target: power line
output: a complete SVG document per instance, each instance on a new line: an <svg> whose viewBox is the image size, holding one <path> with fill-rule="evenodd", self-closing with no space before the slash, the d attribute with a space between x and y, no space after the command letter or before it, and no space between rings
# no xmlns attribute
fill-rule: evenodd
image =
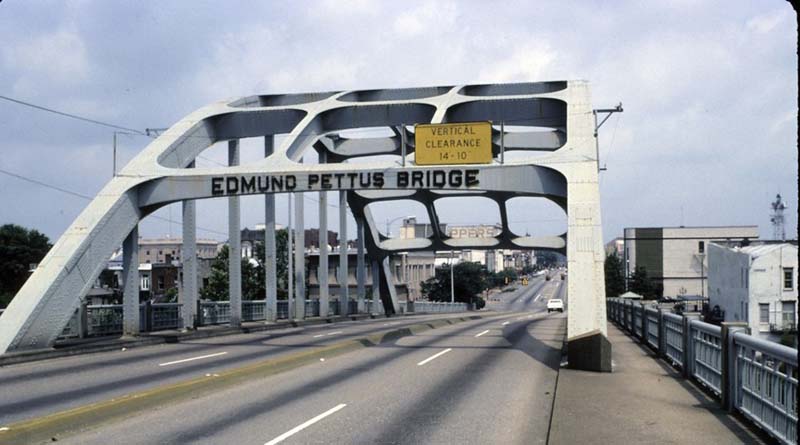
<svg viewBox="0 0 800 445"><path fill-rule="evenodd" d="M28 177L2 169L0 169L0 173L28 182L64 193L90 201L94 199L93 197L47 183ZM217 230L205 228L200 226L196 226L197 229L207 232L225 236L228 236L228 234ZM156 215L150 215L149 217L166 222L183 225L183 223Z"/></svg>
<svg viewBox="0 0 800 445"><path fill-rule="evenodd" d="M0 95L0 99L8 101L36 109L83 121L111 128L133 132L140 135L147 136L145 132L138 130L92 119L70 113L60 111L9 97Z"/></svg>

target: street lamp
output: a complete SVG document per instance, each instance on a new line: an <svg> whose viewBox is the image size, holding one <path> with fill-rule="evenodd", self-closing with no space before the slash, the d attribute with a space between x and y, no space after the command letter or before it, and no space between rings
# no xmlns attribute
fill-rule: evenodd
<svg viewBox="0 0 800 445"><path fill-rule="evenodd" d="M389 220L387 217L386 226L386 235L387 237L391 237L390 227L393 222L403 219L417 218L413 215L409 215L407 216L402 216Z"/></svg>

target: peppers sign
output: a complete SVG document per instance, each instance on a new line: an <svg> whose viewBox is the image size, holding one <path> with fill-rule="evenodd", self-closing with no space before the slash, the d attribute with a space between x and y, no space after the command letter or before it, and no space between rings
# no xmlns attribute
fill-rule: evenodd
<svg viewBox="0 0 800 445"><path fill-rule="evenodd" d="M417 165L468 164L487 164L492 162L492 130L490 122L474 122L472 123L431 124L421 124L415 125L415 159Z"/></svg>

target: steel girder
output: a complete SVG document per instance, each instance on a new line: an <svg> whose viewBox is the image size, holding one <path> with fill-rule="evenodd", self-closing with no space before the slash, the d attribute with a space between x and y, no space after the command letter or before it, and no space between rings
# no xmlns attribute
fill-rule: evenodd
<svg viewBox="0 0 800 445"><path fill-rule="evenodd" d="M566 252L572 272L584 274L586 280L569 280L569 290L573 305L578 297L585 303L581 309L572 308L567 332L570 337L595 329L605 333L599 194L590 99L586 81L550 82L478 85L253 96L213 103L186 116L149 145L100 191L52 248L0 318L0 353L51 346L111 255L144 216L171 202L233 195L315 191L314 174L343 178L382 177L384 184L365 186L357 181L340 181L326 190L349 190L348 201L355 217L365 222L367 249L372 259L383 259L392 252L422 250L529 248ZM529 154L501 164L497 158L489 165L423 167L414 164L413 124L493 121L493 154L499 154L501 141L507 152L521 152ZM503 231L496 239L453 240L438 231L439 219L432 202L445 196L485 196L500 205ZM368 203L394 199L413 199L424 204L435 230L433 237L422 240L388 240L380 234L369 213ZM523 237L510 232L504 202L516 196L546 197L568 213L568 233L546 238ZM228 167L188 168L202 152L218 142L276 135L285 136L270 156L253 163ZM472 184L397 187L398 173L437 170L445 175L464 174L466 167L480 180ZM297 162L309 149L325 154L326 164L301 164ZM384 137L355 138L350 130L383 127ZM252 187L256 178L281 178L287 182L281 187ZM245 184L234 192L219 186L231 182ZM366 163L351 163L352 159L370 156L380 157ZM403 132L407 141L405 162L401 161ZM510 131L500 132L501 122Z"/></svg>

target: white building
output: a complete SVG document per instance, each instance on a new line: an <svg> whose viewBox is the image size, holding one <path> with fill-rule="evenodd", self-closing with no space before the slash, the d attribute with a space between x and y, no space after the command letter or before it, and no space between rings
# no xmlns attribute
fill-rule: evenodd
<svg viewBox="0 0 800 445"><path fill-rule="evenodd" d="M750 327L753 334L774 341L779 341L781 331L796 331L797 322L798 258L798 249L795 245L784 243L755 245L739 248L731 248L711 243L708 247L708 271L709 305L712 309L717 304L724 312L725 321L746 321Z"/></svg>
<svg viewBox="0 0 800 445"><path fill-rule="evenodd" d="M643 267L656 286L663 286L663 297L697 296L704 298L708 297L706 248L710 242L731 245L745 244L758 239L758 226L751 226L680 227L626 228L623 236L624 252L623 263L626 280L630 279L637 267Z"/></svg>

